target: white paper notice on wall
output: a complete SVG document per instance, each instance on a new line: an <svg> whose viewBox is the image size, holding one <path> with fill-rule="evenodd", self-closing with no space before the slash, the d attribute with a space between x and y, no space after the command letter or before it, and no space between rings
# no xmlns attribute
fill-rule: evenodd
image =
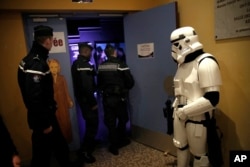
<svg viewBox="0 0 250 167"><path fill-rule="evenodd" d="M138 58L153 58L154 56L154 43L141 43L143 44L138 44L137 47L137 52Z"/></svg>
<svg viewBox="0 0 250 167"><path fill-rule="evenodd" d="M50 49L50 53L65 53L66 51L65 40L65 36L64 32L53 32L53 45L51 51Z"/></svg>
<svg viewBox="0 0 250 167"><path fill-rule="evenodd" d="M234 38L239 37L250 36L250 0L215 0L215 38L216 40L223 39Z"/></svg>

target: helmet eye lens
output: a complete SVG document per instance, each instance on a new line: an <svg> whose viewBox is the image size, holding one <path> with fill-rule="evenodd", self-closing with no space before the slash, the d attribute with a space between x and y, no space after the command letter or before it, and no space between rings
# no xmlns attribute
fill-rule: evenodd
<svg viewBox="0 0 250 167"><path fill-rule="evenodd" d="M182 50L182 46L178 43L180 42L175 42L177 43L173 43L174 46L180 50Z"/></svg>
<svg viewBox="0 0 250 167"><path fill-rule="evenodd" d="M179 45L178 41L177 43L172 44L176 47L180 46Z"/></svg>

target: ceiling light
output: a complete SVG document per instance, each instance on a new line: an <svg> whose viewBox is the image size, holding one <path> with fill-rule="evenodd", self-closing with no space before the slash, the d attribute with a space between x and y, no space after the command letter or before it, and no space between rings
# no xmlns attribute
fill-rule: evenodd
<svg viewBox="0 0 250 167"><path fill-rule="evenodd" d="M92 3L94 1L92 0L72 0L72 2L83 3Z"/></svg>

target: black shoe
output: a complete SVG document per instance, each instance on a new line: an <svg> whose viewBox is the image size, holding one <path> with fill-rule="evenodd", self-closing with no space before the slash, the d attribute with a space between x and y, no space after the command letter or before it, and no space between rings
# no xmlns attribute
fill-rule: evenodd
<svg viewBox="0 0 250 167"><path fill-rule="evenodd" d="M82 155L83 155L84 162L88 163L92 163L96 162L96 159L92 154L84 152Z"/></svg>
<svg viewBox="0 0 250 167"><path fill-rule="evenodd" d="M126 140L122 140L118 145L118 148L121 148L126 146L130 144L131 143L130 139L124 139Z"/></svg>
<svg viewBox="0 0 250 167"><path fill-rule="evenodd" d="M118 150L116 147L110 146L108 150L110 150L108 151L114 155L119 155L119 151Z"/></svg>

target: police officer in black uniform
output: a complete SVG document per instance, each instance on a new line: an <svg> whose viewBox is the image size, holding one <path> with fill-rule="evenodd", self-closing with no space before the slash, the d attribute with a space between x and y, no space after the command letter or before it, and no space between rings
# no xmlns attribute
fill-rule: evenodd
<svg viewBox="0 0 250 167"><path fill-rule="evenodd" d="M105 49L105 53L108 58L108 60L103 63L99 66L98 73L98 86L102 93L103 100L104 114L104 122L107 127L109 131L109 137L111 145L110 144L109 150L112 154L116 155L120 154L119 153L118 149L123 146L127 145L131 142L127 136L126 129L126 124L129 119L127 108L127 100L128 92L134 85L134 80L129 68L125 62L118 59L117 56L117 52L114 46L107 44ZM116 123L118 119L118 124Z"/></svg>
<svg viewBox="0 0 250 167"><path fill-rule="evenodd" d="M92 163L96 161L95 157L92 154L95 148L95 137L97 133L99 120L98 119L98 108L97 101L95 95L96 89L96 85L95 81L96 73L94 66L90 62L91 57L93 48L86 43L79 43L79 54L77 60L74 61L71 69L73 81L74 89L74 93L79 106L82 112L82 115L85 120L85 135L80 149L81 155L86 163Z"/></svg>
<svg viewBox="0 0 250 167"><path fill-rule="evenodd" d="M53 151L58 162L61 167L70 167L69 153L69 149L66 141L62 134L57 121L55 114L57 108L56 103L54 99L53 84L53 79L48 66L47 61L49 51L52 47L53 39L53 29L50 27L41 25L34 27L34 41L32 47L27 56L22 59L19 65L18 72L18 83L22 94L23 100L28 111L27 114L29 127L33 130L32 137L32 156L31 167L50 167L50 159Z"/></svg>

